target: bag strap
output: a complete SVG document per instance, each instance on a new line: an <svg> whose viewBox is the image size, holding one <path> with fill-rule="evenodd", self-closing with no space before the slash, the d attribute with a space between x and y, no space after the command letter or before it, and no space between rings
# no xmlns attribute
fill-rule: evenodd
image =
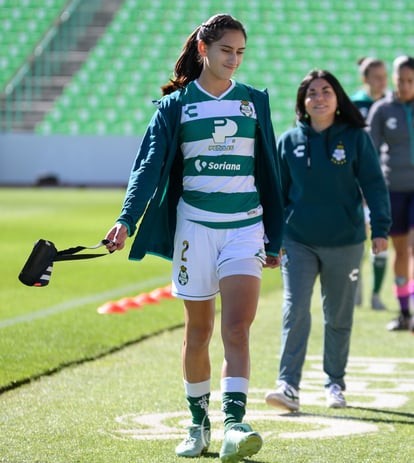
<svg viewBox="0 0 414 463"><path fill-rule="evenodd" d="M78 246L70 248L65 249L57 252L56 256L53 259L53 261L62 261L73 260L86 259L98 257L110 254L114 251L110 251L109 253L89 254L74 255L82 250L89 249L96 249L109 243L110 243L110 240L104 239L97 244L93 246L88 247L84 246Z"/></svg>

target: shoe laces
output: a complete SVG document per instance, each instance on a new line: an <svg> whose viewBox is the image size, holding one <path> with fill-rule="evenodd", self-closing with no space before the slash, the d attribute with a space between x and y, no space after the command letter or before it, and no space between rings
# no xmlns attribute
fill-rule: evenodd
<svg viewBox="0 0 414 463"><path fill-rule="evenodd" d="M196 441L197 439L198 438L194 436L194 434L199 432L201 436L201 439L203 447L208 447L209 443L210 442L207 442L205 437L206 435L206 431L207 431L204 425L205 420L207 419L207 415L205 415L200 425L196 424L194 424L188 427L188 434L184 441L186 443L190 444Z"/></svg>
<svg viewBox="0 0 414 463"><path fill-rule="evenodd" d="M201 436L203 447L208 447L209 443L206 441L205 436L205 430L204 423L208 416L206 413L205 416L203 418L202 422L200 426Z"/></svg>
<svg viewBox="0 0 414 463"><path fill-rule="evenodd" d="M294 387L285 382L284 381L281 385L283 388L283 394L288 398L291 400L298 400L299 398L298 394Z"/></svg>
<svg viewBox="0 0 414 463"><path fill-rule="evenodd" d="M329 388L329 390L330 394L337 398L343 399L342 388L337 384L332 384Z"/></svg>
<svg viewBox="0 0 414 463"><path fill-rule="evenodd" d="M229 430L242 432L243 433L247 433L252 432L252 430L248 424L244 423L237 423L233 425L232 425L230 429Z"/></svg>

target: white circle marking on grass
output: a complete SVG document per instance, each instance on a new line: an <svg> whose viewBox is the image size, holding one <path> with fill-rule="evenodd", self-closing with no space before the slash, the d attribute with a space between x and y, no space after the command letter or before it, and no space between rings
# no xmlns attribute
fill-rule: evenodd
<svg viewBox="0 0 414 463"><path fill-rule="evenodd" d="M286 438L317 438L347 436L348 435L373 433L378 431L378 426L375 424L347 419L340 419L327 417L309 416L299 414L285 415L280 415L272 411L250 410L246 415L246 422L253 423L257 421L276 423L272 430L261 432L263 437ZM167 440L184 438L186 434L186 428L191 424L186 410L178 412L172 412L148 414L131 414L116 418L117 423L128 429L121 429L109 433L116 438L128 438L136 440ZM212 429L211 439L220 441L223 437L222 425ZM222 423L222 414L216 410L209 414L212 423ZM298 431L283 432L283 426L288 421L292 427L298 425ZM305 431L301 430L301 425L313 425L314 429ZM175 425L167 423L173 421Z"/></svg>
<svg viewBox="0 0 414 463"><path fill-rule="evenodd" d="M349 359L346 398L350 408L360 408L375 413L376 408L381 414L390 412L391 418L378 424L373 417L371 422L347 414L347 409L338 410L335 416L319 414L306 414L306 406L325 406L325 394L321 372L320 358L316 356L309 356L309 365L303 375L303 385L300 392L301 408L302 413L288 414L274 409L264 410L264 396L267 390L251 388L249 392L249 403L245 422L269 422L269 430L262 432L263 437L286 438L332 438L341 436L358 435L379 432L384 425L392 426L392 415L396 410L404 407L414 390L414 359L374 359L357 357ZM167 439L179 439L186 436L186 427L191 424L187 410L172 412L122 415L115 419L118 429L108 432L113 437L119 439L152 440ZM212 429L212 439L223 439L222 422L223 416L220 410L221 391L212 391L210 399L211 403L209 416L212 422L220 424ZM285 423L289 423L289 431L284 431Z"/></svg>

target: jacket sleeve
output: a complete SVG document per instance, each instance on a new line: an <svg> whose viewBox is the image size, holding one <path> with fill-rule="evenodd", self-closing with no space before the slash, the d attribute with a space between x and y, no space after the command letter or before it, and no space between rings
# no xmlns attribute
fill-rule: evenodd
<svg viewBox="0 0 414 463"><path fill-rule="evenodd" d="M286 139L280 138L277 142L277 153L278 163L280 167L281 187L282 196L283 202L283 206L286 207L289 202L289 193L291 182L290 172L287 161L285 148L286 144Z"/></svg>
<svg viewBox="0 0 414 463"><path fill-rule="evenodd" d="M281 193L280 172L279 166L276 154L276 142L272 123L269 99L267 91L260 92L256 89L255 94L257 99L252 101L262 109L258 113L261 138L259 145L257 179L257 184L261 203L263 207L263 220L266 236L269 241L265 244L266 252L270 254L277 255L280 250L283 232L283 210Z"/></svg>
<svg viewBox="0 0 414 463"><path fill-rule="evenodd" d="M370 222L372 233L372 238L382 237L386 238L388 234L391 223L391 211L388 191L381 168L377 152L368 134L362 128L359 134L357 143L358 151L357 177L370 212Z"/></svg>
<svg viewBox="0 0 414 463"><path fill-rule="evenodd" d="M381 108L379 105L374 103L369 112L367 118L367 131L370 135L378 154L380 150L380 146L384 143L383 128L383 122L384 124Z"/></svg>
<svg viewBox="0 0 414 463"><path fill-rule="evenodd" d="M160 177L167 153L167 140L170 140L169 127L162 112L159 108L153 116L147 128L132 167L124 200L121 212L117 221L127 226L130 237L135 233L137 223L144 213L148 203L155 193L159 184Z"/></svg>

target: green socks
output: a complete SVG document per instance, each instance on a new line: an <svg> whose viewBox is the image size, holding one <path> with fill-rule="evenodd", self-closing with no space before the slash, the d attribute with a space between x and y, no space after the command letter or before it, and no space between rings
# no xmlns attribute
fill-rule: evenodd
<svg viewBox="0 0 414 463"><path fill-rule="evenodd" d="M210 429L210 421L208 416L208 412L210 393L207 393L200 397L194 397L186 396L187 401L192 417L192 423L196 425L203 425L205 429Z"/></svg>
<svg viewBox="0 0 414 463"><path fill-rule="evenodd" d="M386 270L387 256L379 256L377 255L372 257L373 283L373 294L379 294L384 278Z"/></svg>
<svg viewBox="0 0 414 463"><path fill-rule="evenodd" d="M233 424L238 423L242 423L246 408L247 396L246 394L239 392L224 392L222 395L222 410L225 414L224 423L224 430L227 431Z"/></svg>

